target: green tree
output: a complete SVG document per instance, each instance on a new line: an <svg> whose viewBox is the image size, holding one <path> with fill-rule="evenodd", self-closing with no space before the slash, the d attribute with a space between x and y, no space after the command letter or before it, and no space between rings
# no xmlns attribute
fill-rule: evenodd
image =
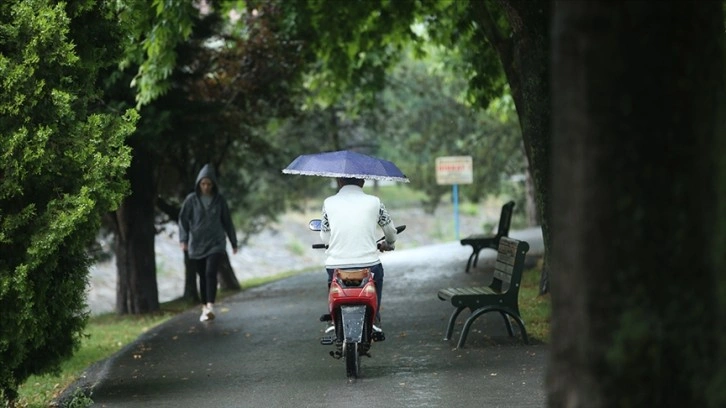
<svg viewBox="0 0 726 408"><path fill-rule="evenodd" d="M450 53L429 51L429 57L422 59L404 58L389 74L381 102L383 112L379 114L379 127L381 143L389 154L394 153L406 174L416 174L411 180L411 186L425 192L427 197L423 205L428 212L433 212L444 194L450 191L451 187L437 185L433 163L438 156L470 155L474 158L474 184L461 186L462 193L471 200L477 201L489 194L496 194L502 191L502 182L513 175L523 173L525 161L521 145L521 136L516 120L502 121L488 112L470 104L466 96L468 84L466 79L458 76L450 64L444 65L438 61L452 61L458 57Z"/></svg>
<svg viewBox="0 0 726 408"><path fill-rule="evenodd" d="M142 99L141 120L136 133L128 140L134 156L128 175L132 193L125 199L113 218L119 283L116 308L118 313L148 313L159 309L154 253L154 237L160 222L176 221L181 200L192 190L197 171L205 163L212 163L217 170L225 193L236 216L238 229L243 233L242 242L262 228L289 204L283 197L292 195L295 191L285 189L286 181L280 171L296 142L285 143L273 140L266 131L270 120L296 114L295 85L299 82L306 59L299 40L292 36L275 2L246 2L246 8L234 9L238 17L231 18L224 2L216 8L175 8L173 3L164 2L144 24L132 25L132 32L139 32L140 42L166 56L147 57L138 47L130 46L126 57L140 65L128 67L115 84L115 98L131 106L136 102L128 87L130 81L143 90L150 81L157 83L162 76L168 80ZM224 289L240 289L228 260L223 267L220 281ZM197 297L194 271L186 267L185 298L192 300ZM149 12L142 2L127 1L127 17ZM143 38L145 34L156 39L157 29L165 33L159 43ZM177 21L183 28L177 31L171 29ZM155 70L154 76L145 76L150 68Z"/></svg>
<svg viewBox="0 0 726 408"><path fill-rule="evenodd" d="M464 73L469 80L472 98L479 108L486 109L492 99L501 96L507 83L517 109L529 171L533 182L546 248L550 247L548 190L549 186L550 123L549 62L549 23L551 15L551 2L546 0L421 1L409 2L371 1L348 3L342 8L339 3L301 0L285 3L295 17L300 31L310 33L310 46L316 51L323 73L319 84L332 91L351 86L363 90L375 90L383 87L386 70L391 67L401 49L408 44L427 44L432 42L460 51L467 68ZM541 291L548 292L549 261L546 249L542 276ZM423 30L413 28L422 25Z"/></svg>
<svg viewBox="0 0 726 408"><path fill-rule="evenodd" d="M107 112L97 82L118 59L120 33L113 14L101 1L78 1L67 4L45 1L8 0L0 3L0 181L0 349L0 399L7 404L15 400L17 386L29 376L53 371L78 345L87 316L85 297L88 269L92 261L87 251L99 227L101 215L117 206L127 187L122 177L129 162L129 153L122 141L135 128L135 112Z"/></svg>
<svg viewBox="0 0 726 408"><path fill-rule="evenodd" d="M326 101L330 107L350 88L369 92L358 93L354 99L370 106L376 102L376 94L385 84L386 70L399 59L400 51L412 44L425 44L433 41L459 50L465 63L464 76L469 79L472 101L481 109L487 108L492 98L502 95L505 84L509 82L517 109L530 171L536 189L546 248L549 241L547 218L548 210L544 192L548 185L549 109L547 45L549 9L549 1L525 2L520 1L444 2L429 0L414 3L404 2L371 1L329 5L325 2L293 1L246 1L246 12L254 15L265 9L281 12L283 30L300 40L296 48L307 62L310 58L310 53L314 51L316 64L311 65L306 85L319 101ZM135 44L144 44L128 48L127 57L141 65L133 83L138 89L138 99L142 102L150 100L171 88L172 76L178 57L178 45L189 37L196 10L192 7L175 7L175 2L159 2L152 17L137 18ZM149 9L141 1L126 0L132 17ZM238 4L234 1L221 1L213 4L221 11L228 11ZM548 265L545 258L542 283L543 292L547 290ZM413 23L424 26L423 34L412 29Z"/></svg>

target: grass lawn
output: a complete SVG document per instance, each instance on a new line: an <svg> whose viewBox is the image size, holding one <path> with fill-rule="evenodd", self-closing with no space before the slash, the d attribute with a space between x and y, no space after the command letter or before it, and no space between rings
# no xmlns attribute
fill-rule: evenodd
<svg viewBox="0 0 726 408"><path fill-rule="evenodd" d="M551 303L550 294L543 295L539 295L539 286L541 271L541 266L525 270L523 274L520 288L519 301L520 311L524 320L529 337L545 343L549 343L550 337L550 329Z"/></svg>

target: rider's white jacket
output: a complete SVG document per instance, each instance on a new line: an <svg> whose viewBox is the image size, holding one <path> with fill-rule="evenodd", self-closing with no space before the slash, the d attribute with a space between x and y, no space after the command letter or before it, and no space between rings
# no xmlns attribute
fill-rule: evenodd
<svg viewBox="0 0 726 408"><path fill-rule="evenodd" d="M395 226L383 204L378 197L364 193L361 187L354 185L345 185L336 194L325 199L323 207L321 239L328 247L327 251L326 268L366 267L380 263L379 253L376 242L380 235L378 228L382 229L387 243L392 244L396 241L397 234Z"/></svg>

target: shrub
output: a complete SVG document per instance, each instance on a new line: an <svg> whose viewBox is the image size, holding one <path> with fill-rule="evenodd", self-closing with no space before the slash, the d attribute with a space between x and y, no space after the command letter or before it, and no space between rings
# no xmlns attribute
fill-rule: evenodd
<svg viewBox="0 0 726 408"><path fill-rule="evenodd" d="M124 145L125 137L133 131L137 117L133 110L124 115L104 113L99 110L97 84L100 70L114 64L119 53L117 29L110 13L94 1L75 1L68 4L43 1L5 0L0 3L0 308L0 399L9 405L16 398L17 386L32 374L41 374L57 370L59 363L70 356L78 345L87 316L84 294L91 260L86 250L98 230L101 215L116 208L127 188L123 175L129 164L129 150Z"/></svg>

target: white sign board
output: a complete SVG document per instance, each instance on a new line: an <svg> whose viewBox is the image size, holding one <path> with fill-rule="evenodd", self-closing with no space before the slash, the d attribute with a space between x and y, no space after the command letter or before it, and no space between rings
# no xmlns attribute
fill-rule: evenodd
<svg viewBox="0 0 726 408"><path fill-rule="evenodd" d="M471 156L450 156L446 157L440 157L436 158L436 176L437 184L443 185L469 184L473 183L473 161Z"/></svg>

